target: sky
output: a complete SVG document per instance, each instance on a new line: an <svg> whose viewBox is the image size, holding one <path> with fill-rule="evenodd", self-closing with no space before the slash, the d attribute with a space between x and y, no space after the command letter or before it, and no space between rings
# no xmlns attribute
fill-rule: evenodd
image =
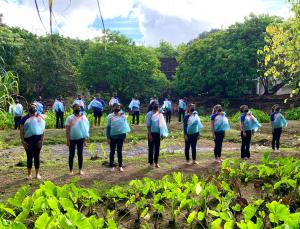
<svg viewBox="0 0 300 229"><path fill-rule="evenodd" d="M157 46L161 40L167 41L174 45L187 42L195 38L202 32L218 28L225 28L237 22L242 22L244 18L252 13L257 15L262 14L278 15L284 18L291 16L287 0L99 0L100 5L106 29L117 31L134 40L137 44L141 44L149 46ZM63 36L82 39L91 39L102 35L102 26L96 0L53 0L54 17L53 22L54 25L53 30ZM13 26L17 26L39 35L43 35L50 32L49 23L48 0L37 0L43 24L39 20L35 5L33 0L0 0L0 11L3 15L3 22L8 25Z"/></svg>

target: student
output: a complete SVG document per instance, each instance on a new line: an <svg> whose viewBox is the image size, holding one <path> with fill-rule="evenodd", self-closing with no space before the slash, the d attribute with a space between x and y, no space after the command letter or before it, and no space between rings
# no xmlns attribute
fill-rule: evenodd
<svg viewBox="0 0 300 229"><path fill-rule="evenodd" d="M45 105L42 99L42 96L38 96L38 99L37 100L33 102L37 107L37 111L38 115L45 114Z"/></svg>
<svg viewBox="0 0 300 229"><path fill-rule="evenodd" d="M122 151L123 143L126 137L126 134L131 131L130 130L125 114L121 111L121 104L117 103L116 102L113 106L113 113L109 114L107 118L107 126L106 131L108 144L110 145L110 163L111 171L114 171L114 157L116 148L117 148L117 152L118 160L119 171L122 172L124 171L123 167L122 158Z"/></svg>
<svg viewBox="0 0 300 229"><path fill-rule="evenodd" d="M64 126L64 110L65 110L63 102L61 97L58 97L55 101L52 107L56 115L56 127L58 130L59 126L59 122L60 124L60 128L63 128Z"/></svg>
<svg viewBox="0 0 300 229"><path fill-rule="evenodd" d="M182 119L183 121L185 116L185 111L187 107L186 98L182 98L184 99L179 99L178 110L179 115L178 120L180 123Z"/></svg>
<svg viewBox="0 0 300 229"><path fill-rule="evenodd" d="M250 149L251 137L253 133L253 132L257 131L260 126L261 126L257 120L252 114L247 105L242 105L240 108L241 115L240 118L240 122L241 138L242 142L241 147L241 158L244 159L249 159L250 157Z"/></svg>
<svg viewBox="0 0 300 229"><path fill-rule="evenodd" d="M225 115L227 114L224 112L223 111L222 106L218 104L214 106L212 115L211 116L211 130L212 134L215 144L214 150L215 158L216 162L220 163L222 162L221 158L222 146L223 140L225 136L225 131L231 128L229 126L228 120Z"/></svg>
<svg viewBox="0 0 300 229"><path fill-rule="evenodd" d="M22 117L23 111L23 107L20 103L18 99L17 100L16 98L15 103L14 103L9 106L9 113L13 115L14 119L14 129L18 129L20 125L20 122Z"/></svg>
<svg viewBox="0 0 300 229"><path fill-rule="evenodd" d="M116 92L114 93L113 94L113 95L109 102L109 106L113 107L114 104L119 103L120 103L120 101L119 97L118 97Z"/></svg>
<svg viewBox="0 0 300 229"><path fill-rule="evenodd" d="M159 106L159 102L157 97L155 96L157 95L155 95L151 97L150 100L149 104L148 105L147 112L152 111L152 105L154 102L158 104Z"/></svg>
<svg viewBox="0 0 300 229"><path fill-rule="evenodd" d="M101 120L101 116L102 118L104 108L106 105L103 99L101 99L101 95L98 94L97 97L92 100L88 106L89 111L90 110L92 109L94 116L94 125L97 126L97 125L100 126Z"/></svg>
<svg viewBox="0 0 300 229"><path fill-rule="evenodd" d="M75 154L75 149L77 145L77 151L79 170L79 174L82 175L84 174L83 169L82 171L83 165L83 148L86 144L86 141L89 136L89 122L87 118L84 114L81 113L81 108L79 104L76 103L72 105L73 110L73 114L67 117L66 124L66 133L67 145L69 148L69 165L70 175L74 175L73 168L73 162Z"/></svg>
<svg viewBox="0 0 300 229"><path fill-rule="evenodd" d="M85 110L85 101L83 100L81 95L79 94L78 93L77 98L73 101L72 108L75 104L79 105L80 109L80 113L83 114Z"/></svg>
<svg viewBox="0 0 300 229"><path fill-rule="evenodd" d="M168 135L168 131L166 123L164 117L159 111L159 107L158 103L154 102L152 102L152 111L149 111L146 116L146 122L148 133L148 145L149 149L148 154L148 159L149 165L152 167L155 163L155 167L158 168L160 167L158 163L159 154L161 137L167 137ZM153 153L154 150L154 155Z"/></svg>
<svg viewBox="0 0 300 229"><path fill-rule="evenodd" d="M195 104L189 104L188 110L187 113L184 118L184 131L185 147L185 151L186 163L188 164L190 163L189 150L191 146L192 152L192 156L193 164L199 164L196 160L196 148L197 142L200 136L200 131L203 127L203 126L198 115L197 111L195 111Z"/></svg>
<svg viewBox="0 0 300 229"><path fill-rule="evenodd" d="M130 108L132 115L132 124L135 124L135 118L136 120L136 124L139 125L139 121L140 107L140 100L139 102L138 98L136 94L133 99L131 101L128 107Z"/></svg>
<svg viewBox="0 0 300 229"><path fill-rule="evenodd" d="M282 127L283 128L287 127L287 122L283 115L279 106L280 105L274 105L272 108L272 115L271 113L270 119L272 130L272 145L273 153L277 152L281 152L279 151L280 145L280 139L282 131Z"/></svg>
<svg viewBox="0 0 300 229"><path fill-rule="evenodd" d="M31 174L32 166L32 162L34 158L34 163L36 175L36 179L41 179L40 171L40 152L43 144L44 138L45 122L42 115L38 115L37 110L37 106L34 104L30 104L27 115L22 118L20 122L20 137L24 148L26 152L27 160L28 179L32 179L32 172Z"/></svg>
<svg viewBox="0 0 300 229"><path fill-rule="evenodd" d="M163 106L164 113L166 118L166 123L169 124L170 124L171 120L172 111L173 111L172 105L172 101L170 100L170 96L168 96L165 100Z"/></svg>

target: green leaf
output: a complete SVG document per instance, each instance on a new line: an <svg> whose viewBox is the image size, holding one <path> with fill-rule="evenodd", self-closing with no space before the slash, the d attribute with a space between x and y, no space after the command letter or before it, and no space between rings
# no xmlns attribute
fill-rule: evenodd
<svg viewBox="0 0 300 229"><path fill-rule="evenodd" d="M187 219L187 223L190 224L194 221L196 215L196 211L192 211L189 215Z"/></svg>
<svg viewBox="0 0 300 229"><path fill-rule="evenodd" d="M212 222L210 228L213 229L221 229L222 219L220 218L218 218Z"/></svg>
<svg viewBox="0 0 300 229"><path fill-rule="evenodd" d="M197 217L199 221L202 221L205 217L205 213L200 211L199 210L198 215Z"/></svg>
<svg viewBox="0 0 300 229"><path fill-rule="evenodd" d="M38 229L46 229L48 228L48 224L51 218L50 218L46 212L44 213L40 216L38 218L35 222L35 227Z"/></svg>
<svg viewBox="0 0 300 229"><path fill-rule="evenodd" d="M251 205L246 206L243 210L243 215L246 222L247 222L252 219L252 217L256 214L257 208L254 206L250 204Z"/></svg>
<svg viewBox="0 0 300 229"><path fill-rule="evenodd" d="M290 215L290 212L287 206L283 204L276 202L278 201L272 201L274 202L269 203L266 205L270 212L269 217L271 222L279 223L277 222L282 221L283 221L287 219Z"/></svg>
<svg viewBox="0 0 300 229"><path fill-rule="evenodd" d="M73 205L72 201L66 198L60 198L59 201L60 205L65 209L63 210L67 210L71 208L72 209L74 209L74 205Z"/></svg>
<svg viewBox="0 0 300 229"><path fill-rule="evenodd" d="M30 212L30 210L22 210L24 211L20 212L14 221L15 222L20 222L22 223L27 219Z"/></svg>
<svg viewBox="0 0 300 229"><path fill-rule="evenodd" d="M16 217L16 215L14 211L12 210L14 209L4 207L3 209L2 207L2 209L11 215L15 217Z"/></svg>

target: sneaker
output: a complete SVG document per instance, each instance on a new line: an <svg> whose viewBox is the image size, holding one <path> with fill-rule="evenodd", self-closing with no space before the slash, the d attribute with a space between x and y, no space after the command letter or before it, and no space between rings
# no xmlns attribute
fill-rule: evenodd
<svg viewBox="0 0 300 229"><path fill-rule="evenodd" d="M157 162L155 165L156 168L160 168L160 166Z"/></svg>
<svg viewBox="0 0 300 229"><path fill-rule="evenodd" d="M113 167L111 167L110 171L113 172L115 171L115 168Z"/></svg>
<svg viewBox="0 0 300 229"><path fill-rule="evenodd" d="M194 165L198 165L200 163L198 161L194 160L193 163Z"/></svg>
<svg viewBox="0 0 300 229"><path fill-rule="evenodd" d="M119 171L122 172L124 171L123 167L119 167Z"/></svg>
<svg viewBox="0 0 300 229"><path fill-rule="evenodd" d="M81 170L79 170L79 175L84 175L85 173Z"/></svg>
<svg viewBox="0 0 300 229"><path fill-rule="evenodd" d="M221 161L223 160L219 159L216 161L220 164L223 162Z"/></svg>

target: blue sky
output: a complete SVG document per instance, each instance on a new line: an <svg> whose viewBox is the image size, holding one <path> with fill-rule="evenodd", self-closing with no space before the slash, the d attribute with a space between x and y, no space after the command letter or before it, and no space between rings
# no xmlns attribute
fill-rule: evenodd
<svg viewBox="0 0 300 229"><path fill-rule="evenodd" d="M161 40L165 40L175 45L188 42L202 32L215 28L225 28L234 23L243 21L244 17L251 13L258 14L267 14L276 15L287 18L291 15L289 11L289 6L285 0L100 0L100 3L105 23L107 29L119 31L135 41L139 44L143 44L151 46L156 46ZM72 0L70 5L69 0L54 0L54 11L55 15L54 30L65 36L82 39L91 39L102 35L101 26L96 0ZM46 28L43 27L37 15L33 0L0 0L0 11L4 16L4 23L13 26L18 26L26 29L34 33L42 35L49 31L49 15L47 7L47 0L38 0L39 6L41 13L42 19Z"/></svg>

